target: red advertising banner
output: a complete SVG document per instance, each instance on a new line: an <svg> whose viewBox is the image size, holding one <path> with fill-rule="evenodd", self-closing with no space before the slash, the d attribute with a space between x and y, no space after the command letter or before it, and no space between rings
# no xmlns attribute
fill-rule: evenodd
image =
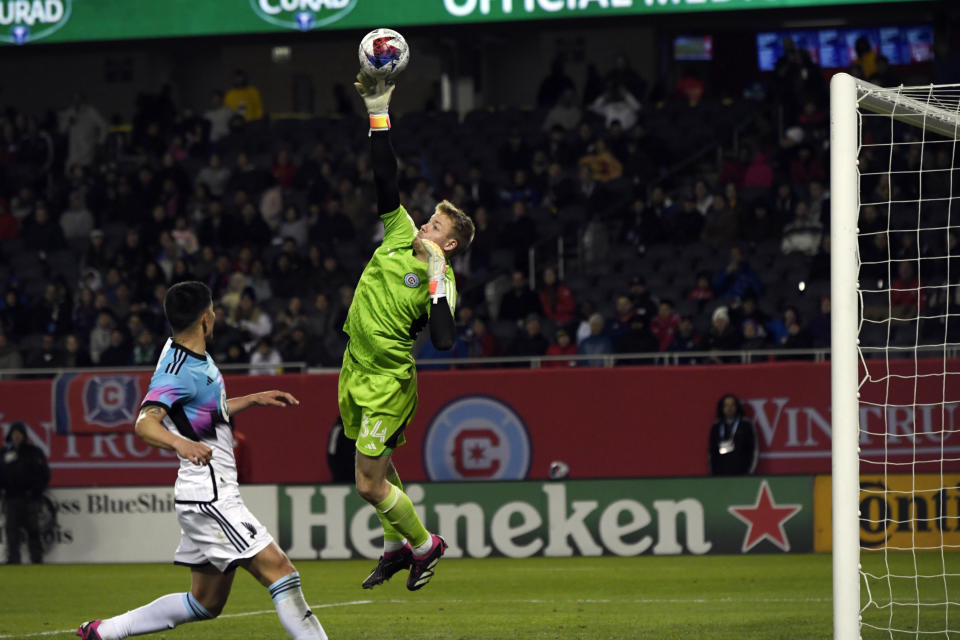
<svg viewBox="0 0 960 640"><path fill-rule="evenodd" d="M756 424L760 442L759 475L830 473L830 388L828 363L794 362L745 365L579 369L430 371L419 374L420 407L406 433L407 445L395 451L395 460L404 481L543 479L554 460L568 464L571 478L698 476L706 473L708 432L719 396L729 392L738 395ZM177 462L173 453L152 449L134 435L131 423L146 387L148 374L97 373L46 380L0 382L0 424L5 430L14 420L23 420L49 454L56 486L165 484L173 482ZM943 374L944 366L958 363L931 360L871 363L871 375L861 390L862 453L877 460L906 461L947 458L945 470L960 456L960 435L954 426L960 390L956 375ZM226 383L230 397L279 386L302 400L300 408L252 409L236 417L237 429L246 436L244 455L250 483L319 483L331 480L327 462L327 439L337 414L337 375L227 376ZM883 446L879 433L893 434Z"/></svg>

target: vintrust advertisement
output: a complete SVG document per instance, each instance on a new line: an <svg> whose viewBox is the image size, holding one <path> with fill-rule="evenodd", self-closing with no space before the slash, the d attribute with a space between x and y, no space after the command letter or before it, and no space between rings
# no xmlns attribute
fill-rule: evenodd
<svg viewBox="0 0 960 640"><path fill-rule="evenodd" d="M759 441L758 475L830 473L831 433L829 363L790 362L751 365L430 371L419 374L420 408L405 432L407 443L393 453L404 482L443 481L489 482L546 479L552 461L565 462L571 479L704 476L707 472L707 442L718 399L727 392L737 394L754 423ZM63 375L56 380L0 381L0 428L5 432L13 421L24 421L31 440L43 449L50 460L53 486L120 486L173 484L178 464L174 453L152 448L135 436L132 427L150 374L98 372ZM898 363L880 363L898 375L889 385L869 384L862 388L860 447L866 460L910 463L919 474L934 471L960 472L960 380L922 367L944 367L944 362L919 363L921 375L913 385L913 361ZM270 376L225 376L228 397L281 387L303 401L298 408L252 409L235 418L236 429L246 437L240 454L248 483L328 483L332 478L327 458L329 434L338 416L337 374Z"/></svg>

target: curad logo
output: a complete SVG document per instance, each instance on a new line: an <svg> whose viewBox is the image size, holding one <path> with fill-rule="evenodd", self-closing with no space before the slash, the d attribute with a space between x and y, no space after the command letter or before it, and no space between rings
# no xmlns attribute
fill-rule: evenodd
<svg viewBox="0 0 960 640"><path fill-rule="evenodd" d="M47 37L62 28L69 20L72 10L72 0L0 0L0 41L20 45Z"/></svg>
<svg viewBox="0 0 960 640"><path fill-rule="evenodd" d="M274 25L290 29L305 31L322 27L340 20L356 7L358 0L250 0L251 7L260 18Z"/></svg>

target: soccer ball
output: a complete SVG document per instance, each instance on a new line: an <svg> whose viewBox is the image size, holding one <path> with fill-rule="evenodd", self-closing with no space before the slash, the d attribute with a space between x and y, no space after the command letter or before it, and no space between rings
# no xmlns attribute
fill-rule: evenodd
<svg viewBox="0 0 960 640"><path fill-rule="evenodd" d="M564 461L557 460L550 463L548 475L551 480L559 480L567 478L569 476L570 470L569 466Z"/></svg>
<svg viewBox="0 0 960 640"><path fill-rule="evenodd" d="M373 77L382 78L391 78L402 72L406 67L410 59L409 47L403 36L394 30L383 28L378 28L365 35L360 42L359 51L359 59L361 70Z"/></svg>

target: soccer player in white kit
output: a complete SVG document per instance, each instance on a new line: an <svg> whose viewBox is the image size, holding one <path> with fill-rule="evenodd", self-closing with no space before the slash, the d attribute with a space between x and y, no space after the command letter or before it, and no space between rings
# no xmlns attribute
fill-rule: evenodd
<svg viewBox="0 0 960 640"><path fill-rule="evenodd" d="M209 288L201 282L184 282L171 287L164 300L164 312L174 334L162 351L134 429L139 437L152 446L176 451L181 462L175 487L176 512L181 528L181 539L173 561L191 568L191 589L185 593L167 594L148 604L115 617L85 622L76 633L84 640L113 640L170 629L185 623L215 618L222 610L228 598L237 566L243 567L268 588L283 626L294 639L326 639L326 634L304 599L297 570L269 533L244 504L239 493L230 416L255 406L285 407L300 404L290 393L274 390L228 399L220 372L205 348L216 320Z"/></svg>

